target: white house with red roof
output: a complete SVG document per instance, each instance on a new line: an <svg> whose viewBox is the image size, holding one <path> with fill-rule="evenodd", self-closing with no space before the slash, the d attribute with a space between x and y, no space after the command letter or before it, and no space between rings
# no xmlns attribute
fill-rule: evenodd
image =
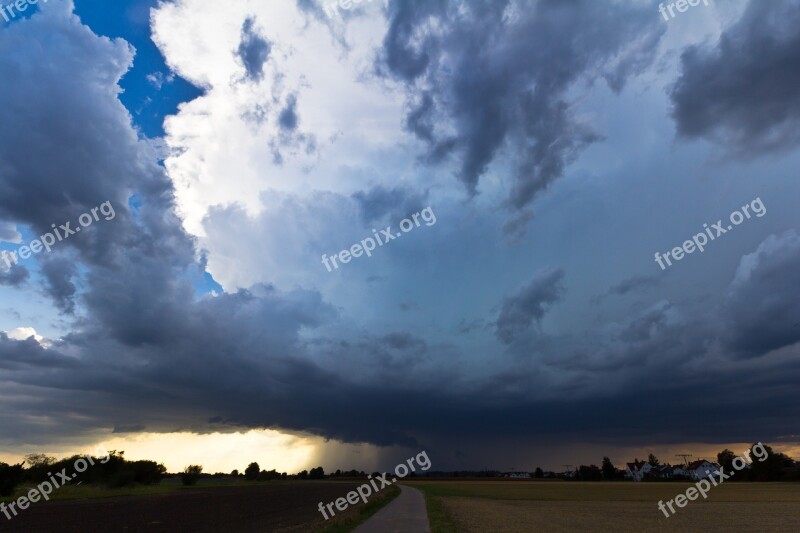
<svg viewBox="0 0 800 533"><path fill-rule="evenodd" d="M693 480L699 480L708 478L712 476L717 476L720 470L720 465L704 460L698 460L690 463L685 469Z"/></svg>

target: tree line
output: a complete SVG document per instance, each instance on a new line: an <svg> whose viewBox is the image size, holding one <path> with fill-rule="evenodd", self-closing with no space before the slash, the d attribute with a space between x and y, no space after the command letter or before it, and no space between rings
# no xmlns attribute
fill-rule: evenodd
<svg viewBox="0 0 800 533"><path fill-rule="evenodd" d="M104 485L114 489L137 484L146 485L159 483L166 472L164 465L149 460L129 461L124 458L124 452L112 451L104 458L92 457L92 466L80 473L76 473L76 477L69 480L69 484L89 484ZM83 457L78 455L58 460L44 454L32 454L25 457L24 463L13 465L0 462L0 496L10 496L19 484L38 484L48 480L55 473L63 471L70 473L74 472L74 463Z"/></svg>
<svg viewBox="0 0 800 533"><path fill-rule="evenodd" d="M163 464L148 460L128 461L124 456L124 451L110 451L108 456L102 458L92 457L91 466L67 482L72 485L82 484L103 486L111 488L158 484L166 477L172 477ZM0 497L11 496L18 485L35 485L48 480L54 473L64 471L71 475L74 471L74 463L83 457L78 455L59 460L44 454L29 454L22 463L11 465L0 462ZM261 470L257 462L252 462L241 475L238 470L228 473L204 474L202 465L189 465L176 475L185 486L195 485L201 478L242 478L247 481L296 480L317 480L331 477L366 476L364 472L354 470L346 472L338 471L327 476L321 466L293 474L280 473L275 470Z"/></svg>
<svg viewBox="0 0 800 533"><path fill-rule="evenodd" d="M93 458L93 465L69 481L73 484L102 485L111 488L119 488L128 486L157 484L168 475L165 465L149 460L130 461L125 459L123 451L111 451L106 458ZM316 480L332 478L363 478L368 475L363 471L352 470L346 471L337 470L327 475L321 466L293 474L271 470L262 470L257 462L251 462L241 474L238 469L229 473L204 474L202 465L190 465L177 475L184 485L195 485L200 478L241 478L246 481L299 480ZM37 484L47 480L53 473L65 470L72 473L74 462L82 457L75 456L59 460L43 454L26 455L24 463L13 465L0 462L0 496L10 496L18 485L25 484ZM800 481L800 470L796 461L764 444L767 454L765 461L754 460L748 468L738 471L732 481ZM624 470L618 469L608 457L603 457L601 465L580 465L572 472L565 473L547 472L538 467L529 475L534 478L558 478L585 481L608 481L625 479ZM491 470L482 471L426 472L426 477L503 477L502 472ZM726 449L717 454L717 462L727 472L734 470L732 463L737 456L733 451ZM654 467L662 466L659 459L650 453L647 462ZM645 476L645 480L656 480L656 476Z"/></svg>
<svg viewBox="0 0 800 533"><path fill-rule="evenodd" d="M752 462L747 469L739 470L735 469L732 463L738 455L727 448L718 453L715 461L722 467L724 472L730 472L737 470L736 476L730 479L737 482L754 481L800 481L800 471L798 463L788 456L780 452L774 451L771 447L764 445L767 455L763 462L752 457ZM600 481L624 479L625 475L624 470L616 468L608 457L604 457L600 467L593 465L580 465L569 478L584 481ZM650 453L646 462L655 467L664 466L656 456ZM532 477L538 478L549 477L538 467ZM645 474L644 480L657 480L659 476ZM552 477L567 477L563 475L551 473ZM634 463L639 463L639 459L635 459Z"/></svg>

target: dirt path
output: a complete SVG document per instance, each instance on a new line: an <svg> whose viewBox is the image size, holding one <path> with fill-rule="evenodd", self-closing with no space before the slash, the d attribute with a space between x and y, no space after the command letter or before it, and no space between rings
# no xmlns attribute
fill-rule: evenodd
<svg viewBox="0 0 800 533"><path fill-rule="evenodd" d="M430 529L424 497L419 490L401 485L401 494L389 504L356 529L353 533L429 533Z"/></svg>

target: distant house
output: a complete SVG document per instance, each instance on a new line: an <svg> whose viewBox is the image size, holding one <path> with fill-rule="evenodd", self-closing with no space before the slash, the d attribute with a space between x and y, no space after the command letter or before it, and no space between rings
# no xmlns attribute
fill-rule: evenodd
<svg viewBox="0 0 800 533"><path fill-rule="evenodd" d="M624 472L625 477L637 481L641 481L646 475L650 474L654 467L647 462L641 461L630 463L626 463L626 468Z"/></svg>
<svg viewBox="0 0 800 533"><path fill-rule="evenodd" d="M650 474L660 479L672 479L674 476L674 466L668 465L663 465L653 468Z"/></svg>
<svg viewBox="0 0 800 533"><path fill-rule="evenodd" d="M689 464L686 468L686 470L692 480L699 480L718 475L720 468L718 464L710 462L706 460L697 460Z"/></svg>
<svg viewBox="0 0 800 533"><path fill-rule="evenodd" d="M691 477L688 471L684 467L680 466L673 466L672 469L672 479L681 479L683 478L688 479Z"/></svg>
<svg viewBox="0 0 800 533"><path fill-rule="evenodd" d="M503 474L503 477L507 478L518 479L529 479L532 477L530 473L524 472L508 472Z"/></svg>
<svg viewBox="0 0 800 533"><path fill-rule="evenodd" d="M688 479L691 477L685 466L674 466L667 464L652 468L650 476L662 479Z"/></svg>

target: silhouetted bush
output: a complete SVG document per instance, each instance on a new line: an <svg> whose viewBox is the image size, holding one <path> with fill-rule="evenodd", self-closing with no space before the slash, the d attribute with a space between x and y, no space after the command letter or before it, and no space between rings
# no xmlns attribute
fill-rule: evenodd
<svg viewBox="0 0 800 533"><path fill-rule="evenodd" d="M48 472L52 474L65 470L69 477L74 473L78 475L69 481L70 484L102 484L112 488L117 488L139 484L145 485L158 484L166 472L164 465L149 460L127 461L124 457L124 452L111 451L109 455L101 458L85 456L75 456L57 461L42 454L30 455L26 457L26 462L30 465L25 474L25 480L35 484L43 482L50 478ZM75 472L75 462L82 459L86 463L85 472Z"/></svg>
<svg viewBox="0 0 800 533"><path fill-rule="evenodd" d="M23 464L11 465L0 462L0 496L10 496L13 492L16 486L21 483L24 477Z"/></svg>
<svg viewBox="0 0 800 533"><path fill-rule="evenodd" d="M163 464L159 464L154 461L146 460L141 460L129 464L132 468L134 475L134 482L145 485L159 484L163 476L166 472L166 468Z"/></svg>
<svg viewBox="0 0 800 533"><path fill-rule="evenodd" d="M258 479L260 471L260 468L257 462L252 462L245 470L244 475L247 480L254 481Z"/></svg>
<svg viewBox="0 0 800 533"><path fill-rule="evenodd" d="M268 471L263 471L259 473L258 478L259 481L268 481L280 479L287 475L279 473L274 469Z"/></svg>
<svg viewBox="0 0 800 533"><path fill-rule="evenodd" d="M200 477L203 468L199 465L191 465L187 466L181 474L181 478L182 484L186 486L195 485Z"/></svg>
<svg viewBox="0 0 800 533"><path fill-rule="evenodd" d="M115 473L106 483L109 488L122 488L132 486L135 484L135 473L131 470L126 469Z"/></svg>

